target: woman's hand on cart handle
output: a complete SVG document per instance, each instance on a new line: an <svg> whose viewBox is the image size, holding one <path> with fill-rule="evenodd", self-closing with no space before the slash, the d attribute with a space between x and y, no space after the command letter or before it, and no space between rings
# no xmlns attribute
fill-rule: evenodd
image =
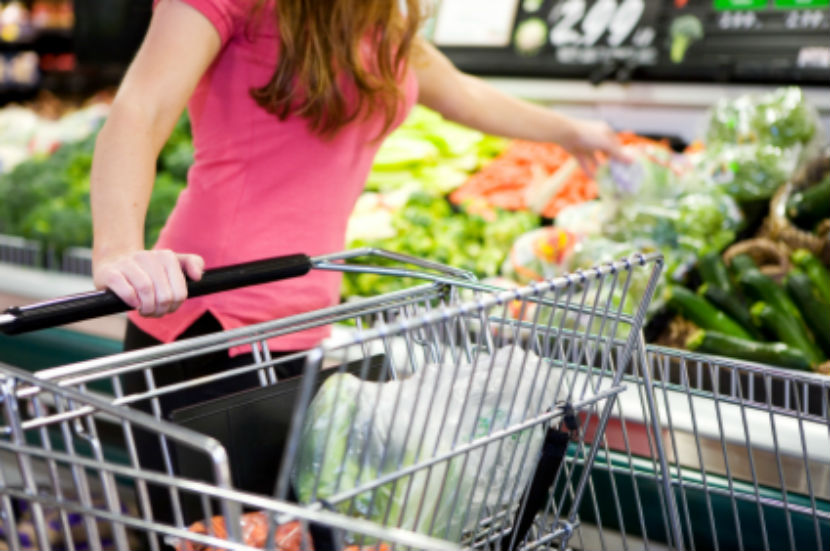
<svg viewBox="0 0 830 551"><path fill-rule="evenodd" d="M199 255L175 253L169 250L139 250L94 261L93 276L95 287L100 290L108 288L130 306L138 310L141 315L149 317L159 317L177 310L187 297L187 287L185 275L195 281L201 280L204 270L204 261Z"/></svg>

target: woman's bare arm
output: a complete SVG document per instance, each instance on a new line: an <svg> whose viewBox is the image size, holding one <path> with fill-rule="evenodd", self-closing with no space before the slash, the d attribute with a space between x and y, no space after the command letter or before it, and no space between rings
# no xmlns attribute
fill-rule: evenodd
<svg viewBox="0 0 830 551"><path fill-rule="evenodd" d="M110 288L130 305L139 309L142 314L159 316L176 309L187 296L183 268L191 278L201 278L203 260L196 255L176 254L170 251L145 251L144 226L147 208L154 181L157 157L199 80L218 54L221 44L218 32L202 14L180 0L163 0L156 8L147 34L117 93L108 118L97 138L91 175L91 198L94 233L93 259L95 284L99 288Z"/></svg>
<svg viewBox="0 0 830 551"><path fill-rule="evenodd" d="M575 120L549 109L526 102L503 93L480 79L460 72L449 60L434 47L423 40L419 40L414 50L412 63L419 82L419 102L439 112L449 119L487 133L511 138L553 142L558 143L570 151L588 172L592 172L596 164L595 153L600 152L622 160L627 160L612 129L604 122Z"/></svg>

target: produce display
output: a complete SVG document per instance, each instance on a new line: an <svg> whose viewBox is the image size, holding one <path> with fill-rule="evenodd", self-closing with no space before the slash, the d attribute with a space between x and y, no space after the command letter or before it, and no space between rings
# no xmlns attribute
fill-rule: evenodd
<svg viewBox="0 0 830 551"><path fill-rule="evenodd" d="M473 176L449 197L454 204L466 204L470 208L478 209L496 207L508 210L529 210L549 219L555 218L566 207L594 199L599 195L596 182L587 176L573 157L558 144L530 142L517 140L510 145L505 152ZM658 146L658 143L626 132L619 135L621 142L625 145L643 145Z"/></svg>
<svg viewBox="0 0 830 551"><path fill-rule="evenodd" d="M830 352L830 274L818 259L806 250L797 250L792 255L793 267L779 284L761 271L751 257L743 254L735 256L728 267L717 253L710 253L701 258L698 269L703 284L696 293L678 285L672 285L666 290L668 307L701 328L689 336L685 345L691 350L732 357L795 369L829 372L823 365Z"/></svg>
<svg viewBox="0 0 830 551"><path fill-rule="evenodd" d="M723 100L713 109L706 135L706 147L701 153L691 156L699 182L711 182L722 188L738 201L768 200L782 184L792 176L807 151L816 147L820 140L816 113L808 105L800 88L792 87L757 96L744 96L734 100Z"/></svg>
<svg viewBox="0 0 830 551"><path fill-rule="evenodd" d="M411 194L402 207L390 215L388 228L375 226L371 228L372 233L380 237L352 238L349 242L349 247L354 248L366 246L382 248L436 261L453 267L465 269L481 277L497 274L508 250L519 236L539 225L539 217L530 212L510 212L499 209L490 210L481 214L469 213L462 209L455 209L446 199L421 192ZM411 287L414 282L403 279L373 274L350 274L344 278L344 296L367 296Z"/></svg>
<svg viewBox="0 0 830 551"><path fill-rule="evenodd" d="M70 134L64 136L65 141L54 147L54 154L38 150L27 160L16 165L8 172L0 176L0 233L16 235L43 242L46 246L58 252L70 247L90 247L92 243L92 231L89 201L89 179L96 134L87 130L87 136L79 141L73 141ZM188 119L182 116L160 156L156 182L148 209L145 236L147 244L154 243L180 192L186 184L186 173L193 159L193 150ZM99 117L95 128L103 121ZM32 136L43 135L36 132Z"/></svg>
<svg viewBox="0 0 830 551"><path fill-rule="evenodd" d="M0 109L0 173L9 172L19 164L33 158L40 158L50 155L63 145L79 141L95 133L109 111L106 95L101 98L94 98L85 106L71 109L55 98L46 95L29 107L11 106Z"/></svg>
<svg viewBox="0 0 830 551"><path fill-rule="evenodd" d="M561 147L555 144L516 141L510 145L506 152L472 177L449 196L454 204L468 204L472 208L488 208L495 207L513 211L529 210L548 218L554 218L565 206L596 198L597 194L596 183L583 172L574 158Z"/></svg>
<svg viewBox="0 0 830 551"><path fill-rule="evenodd" d="M507 141L484 134L445 120L437 113L421 106L415 106L403 124L386 138L376 156L366 186L367 191L386 192L403 189L441 195L448 193L464 183L468 177L501 152L507 145Z"/></svg>

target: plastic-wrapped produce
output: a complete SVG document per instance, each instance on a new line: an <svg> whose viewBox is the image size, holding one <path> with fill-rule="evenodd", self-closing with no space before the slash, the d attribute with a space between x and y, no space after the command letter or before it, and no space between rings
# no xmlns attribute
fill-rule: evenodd
<svg viewBox="0 0 830 551"><path fill-rule="evenodd" d="M522 283L552 278L561 275L567 271L567 261L579 237L565 230L555 227L543 227L524 234L515 241L502 267L502 275Z"/></svg>
<svg viewBox="0 0 830 551"><path fill-rule="evenodd" d="M584 270L598 265L620 260L637 253L649 253L658 249L654 243L646 239L632 239L626 243L599 236L594 236L583 239L577 243L570 257L568 271ZM650 276L646 271L639 270L630 272L629 288L624 303L620 304L620 299L624 296L625 280L621 279L614 284L609 283L600 288L596 287L592 289L593 294L585 299L586 305L598 304L603 305L610 299L615 309L620 307L622 312L632 315L645 292ZM661 292L656 292L648 312L656 312L662 305L660 300ZM669 250L662 250L668 264L679 262L677 253ZM627 327L621 327L617 336L627 335ZM663 282L658 281L658 287Z"/></svg>
<svg viewBox="0 0 830 551"><path fill-rule="evenodd" d="M619 242L648 241L659 247L670 257L680 249L699 255L711 249L719 251L733 240L743 221L742 214L734 200L718 186L696 176L688 165L664 150L652 148L641 148L632 151L636 161L629 165L611 162L597 176L606 213L603 217L602 235Z"/></svg>
<svg viewBox="0 0 830 551"><path fill-rule="evenodd" d="M429 458L546 412L557 400L559 377L530 352L517 354L508 346L492 356L481 354L475 362L449 366L429 364L407 378L383 383L366 382L346 373L330 376L312 400L303 430L298 460L292 473L295 490L303 503L325 500ZM457 541L478 519L481 508L493 509L511 504L527 485L545 433L539 426L477 448L466 454L420 470L338 504L339 508L373 520Z"/></svg>
<svg viewBox="0 0 830 551"><path fill-rule="evenodd" d="M601 167L597 174L600 198L622 204L639 202L645 200L654 201L679 195L682 190L679 185L677 177L682 171L679 158L666 149L657 146L640 145L624 148L634 160L628 164L612 160Z"/></svg>
<svg viewBox="0 0 830 551"><path fill-rule="evenodd" d="M706 134L707 145L712 146L752 143L767 144L785 148L807 144L816 137L819 127L816 111L807 102L801 89L797 87L786 87L767 94L741 96L740 98L722 100L713 108Z"/></svg>
<svg viewBox="0 0 830 551"><path fill-rule="evenodd" d="M695 156L695 170L687 176L690 187L701 187L714 186L724 191L740 202L767 199L771 197L779 187L785 183L797 169L801 152L800 148L783 149L772 145L756 143L752 144L714 146Z"/></svg>
<svg viewBox="0 0 830 551"><path fill-rule="evenodd" d="M823 139L816 110L808 104L801 89L797 87L788 87L764 94L743 96L730 100L722 100L713 108L706 133L707 149L696 161L696 183L711 183L721 188L741 202L769 199L781 185L788 181L807 157L822 144Z"/></svg>

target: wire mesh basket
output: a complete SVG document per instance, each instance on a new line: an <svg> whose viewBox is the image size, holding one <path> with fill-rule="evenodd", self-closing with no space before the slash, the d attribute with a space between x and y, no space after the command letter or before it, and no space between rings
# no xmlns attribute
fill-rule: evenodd
<svg viewBox="0 0 830 551"><path fill-rule="evenodd" d="M227 528L229 541L245 545L238 528L240 506L268 512L284 511L288 501L296 501L315 548L366 548L398 544L398 548L419 548L413 537L476 549L563 548L579 525L578 512L614 401L639 338L645 312L660 276L660 256L638 256L508 292L444 273L415 288L284 319L40 372L60 403L60 389L72 394L72 403L80 403L90 447L79 460L86 471L106 471L132 482L137 514L118 511L119 483L104 485L108 508L100 515L87 499L85 514L118 524L122 514L143 522L124 521L152 546L162 545L165 536L218 545L219 536L209 531L218 516ZM241 347L251 347L250 361L227 371L166 384L162 373L173 362ZM336 322L348 323L353 329L311 351L283 354L268 349L269 338ZM229 385L242 377L253 383L249 389L207 403L188 405L170 413L164 402L205 385ZM19 452L48 464L55 452L45 432L36 443ZM7 411L7 424L26 423L42 426L44 411L25 416L20 408ZM284 518L268 513L266 545L270 545ZM123 379L137 374L146 383L140 392L125 391ZM302 377L280 378L281 367L300 362ZM160 451L160 465L146 460L147 441ZM6 500L24 500L37 484L22 493L0 490ZM173 518L161 522L153 514L169 508ZM116 470L107 453L119 454L123 470ZM68 498L59 500L58 511L71 512ZM191 538L196 520L208 532ZM337 523L352 518L355 530ZM53 484L47 491L53 498L59 493Z"/></svg>

